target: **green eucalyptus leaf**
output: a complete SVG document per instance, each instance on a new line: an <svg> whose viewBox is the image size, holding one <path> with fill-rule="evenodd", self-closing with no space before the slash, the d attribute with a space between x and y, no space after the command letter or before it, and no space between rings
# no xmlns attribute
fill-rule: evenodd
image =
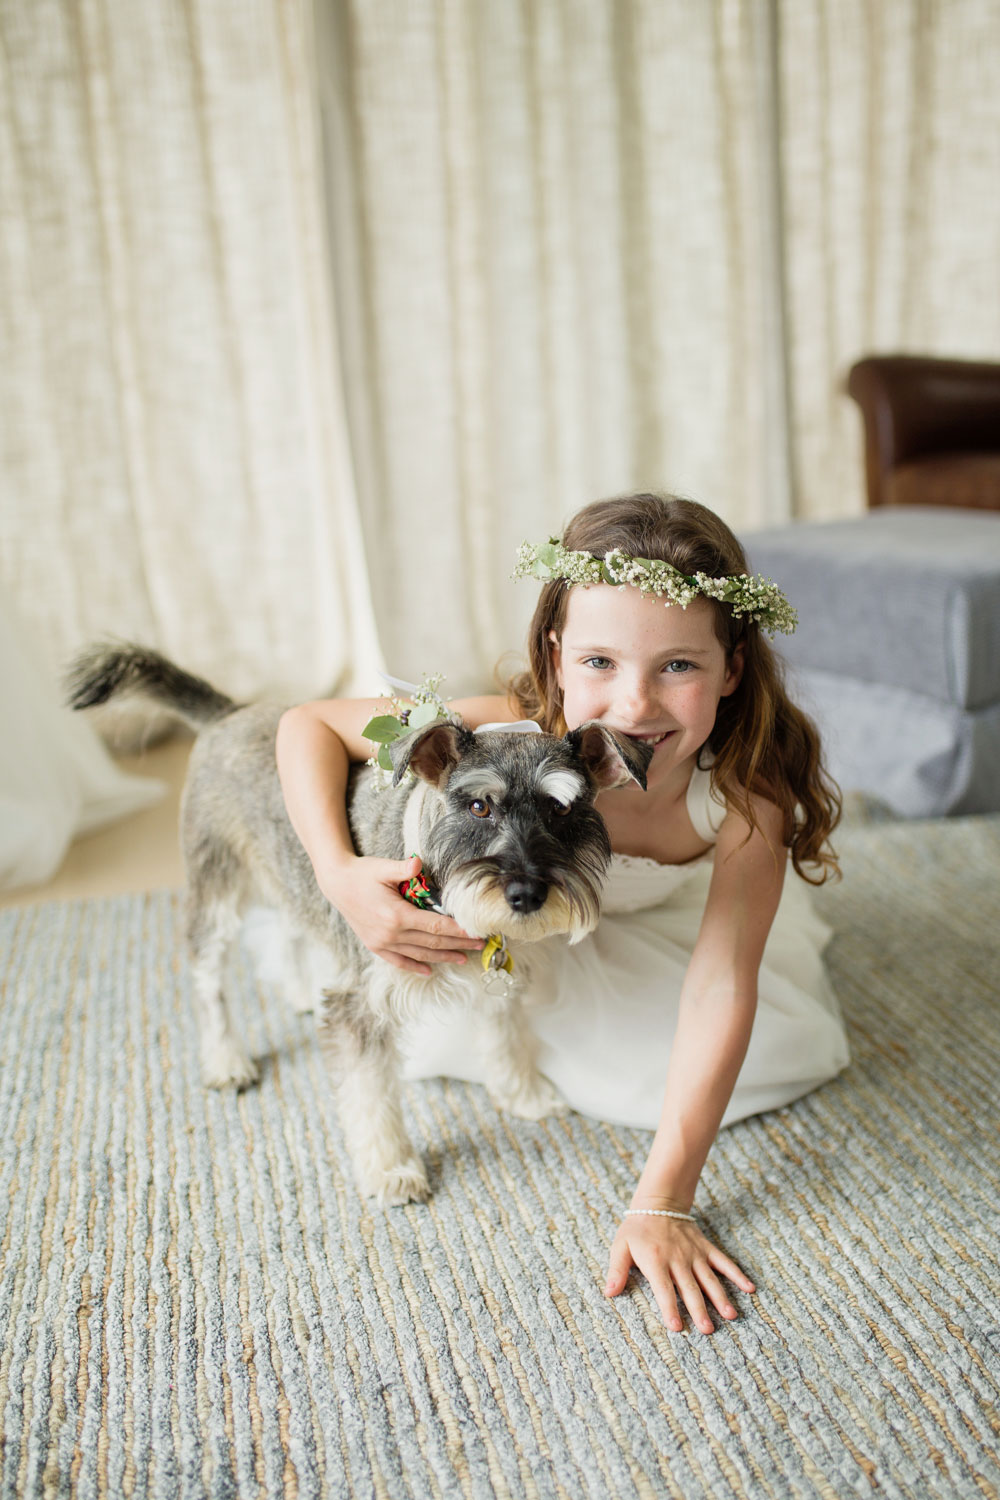
<svg viewBox="0 0 1000 1500"><path fill-rule="evenodd" d="M387 743L383 743L379 747L377 754L377 763L383 769L390 772L394 769Z"/></svg>
<svg viewBox="0 0 1000 1500"><path fill-rule="evenodd" d="M398 719L391 716L383 715L372 718L364 728L362 732L364 738L384 745L400 737L403 732L403 728Z"/></svg>
<svg viewBox="0 0 1000 1500"><path fill-rule="evenodd" d="M410 712L408 723L408 729L413 730L423 727L435 721L440 715L440 710L438 704L429 702L416 705Z"/></svg>

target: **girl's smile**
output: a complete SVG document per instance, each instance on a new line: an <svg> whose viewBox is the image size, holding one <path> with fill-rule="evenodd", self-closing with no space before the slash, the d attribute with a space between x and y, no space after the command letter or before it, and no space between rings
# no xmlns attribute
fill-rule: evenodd
<svg viewBox="0 0 1000 1500"><path fill-rule="evenodd" d="M629 588L600 585L570 589L562 638L550 642L568 728L595 718L634 738L655 744L650 770L659 783L683 766L687 774L694 756L712 733L719 701L737 688L742 667L738 652L730 663L716 634L714 606L706 599L697 599L685 610Z"/></svg>

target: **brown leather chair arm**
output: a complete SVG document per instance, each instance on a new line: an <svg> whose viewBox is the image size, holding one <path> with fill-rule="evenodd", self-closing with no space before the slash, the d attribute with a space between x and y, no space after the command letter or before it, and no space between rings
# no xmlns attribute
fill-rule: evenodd
<svg viewBox="0 0 1000 1500"><path fill-rule="evenodd" d="M1000 364L913 356L869 356L856 363L849 372L846 391L860 406L864 422L869 507L884 503L882 480L896 466L918 457L943 452L1000 452Z"/></svg>

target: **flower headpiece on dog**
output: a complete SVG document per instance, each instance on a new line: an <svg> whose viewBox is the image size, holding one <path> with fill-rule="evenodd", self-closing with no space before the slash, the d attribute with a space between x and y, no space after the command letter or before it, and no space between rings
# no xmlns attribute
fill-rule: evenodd
<svg viewBox="0 0 1000 1500"><path fill-rule="evenodd" d="M777 632L792 634L798 622L797 613L779 588L767 577L744 574L714 578L701 572L689 577L662 560L630 556L619 548L612 549L602 558L585 551L568 550L558 538L536 545L525 542L519 547L513 578L531 577L546 582L559 579L585 587L603 582L620 588L628 584L639 588L642 593L662 598L666 604L678 604L683 610L699 595L729 604L735 616L747 616L773 636Z"/></svg>
<svg viewBox="0 0 1000 1500"><path fill-rule="evenodd" d="M362 731L362 735L377 747L367 764L387 775L377 783L385 787L394 769L388 746L405 734L449 716L447 704L438 691L445 674L424 675L420 684L413 684L381 674L388 684L406 695L410 702L405 704L398 696L392 698L386 711L370 719ZM408 770L406 776L410 781L414 778Z"/></svg>

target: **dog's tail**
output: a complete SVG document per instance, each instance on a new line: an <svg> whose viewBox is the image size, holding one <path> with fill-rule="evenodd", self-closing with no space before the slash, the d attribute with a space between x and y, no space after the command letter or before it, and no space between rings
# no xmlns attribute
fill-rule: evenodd
<svg viewBox="0 0 1000 1500"><path fill-rule="evenodd" d="M69 706L76 710L97 706L117 697L142 698L175 715L196 730L233 712L239 705L202 679L183 671L157 652L128 642L101 642L85 648L71 664L67 672L65 682Z"/></svg>

